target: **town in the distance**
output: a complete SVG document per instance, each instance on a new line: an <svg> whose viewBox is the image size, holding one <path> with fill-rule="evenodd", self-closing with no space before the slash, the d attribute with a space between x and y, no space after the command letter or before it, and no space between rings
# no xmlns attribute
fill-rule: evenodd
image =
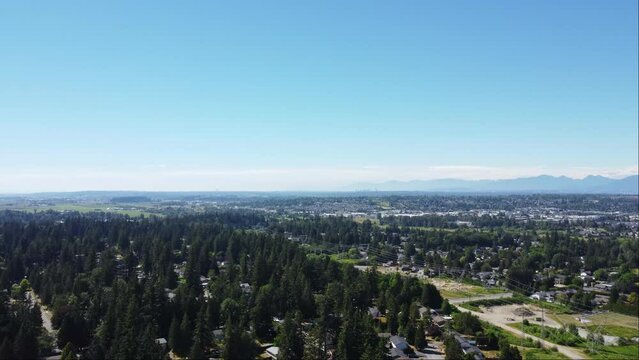
<svg viewBox="0 0 639 360"><path fill-rule="evenodd" d="M443 193L366 191L337 193L183 192L104 192L50 193L0 196L0 359L13 358L254 359L636 359L639 350L638 297L639 264L637 259L639 235L638 196L609 194Z"/></svg>

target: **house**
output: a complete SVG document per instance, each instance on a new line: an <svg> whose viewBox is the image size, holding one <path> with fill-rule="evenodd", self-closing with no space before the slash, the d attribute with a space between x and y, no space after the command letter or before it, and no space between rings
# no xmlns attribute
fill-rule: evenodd
<svg viewBox="0 0 639 360"><path fill-rule="evenodd" d="M599 289L597 290L609 291L612 289L613 285L609 283L598 283L594 285L594 288Z"/></svg>
<svg viewBox="0 0 639 360"><path fill-rule="evenodd" d="M390 353L390 357L394 359L407 359L410 357L406 354L412 353L412 350L407 342L405 338L398 336L394 335L389 338L391 346Z"/></svg>
<svg viewBox="0 0 639 360"><path fill-rule="evenodd" d="M554 280L555 285L565 285L568 277L565 275L556 275Z"/></svg>
<svg viewBox="0 0 639 360"><path fill-rule="evenodd" d="M250 294L252 290L250 284L248 283L240 283L240 287L243 293L246 294Z"/></svg>
<svg viewBox="0 0 639 360"><path fill-rule="evenodd" d="M394 335L389 338L392 348L401 350L402 352L406 352L410 350L410 347L405 338L395 335Z"/></svg>
<svg viewBox="0 0 639 360"><path fill-rule="evenodd" d="M167 340L164 338L157 338L156 340L155 338L155 343L159 345L162 349L164 351L166 351L167 347Z"/></svg>
<svg viewBox="0 0 639 360"><path fill-rule="evenodd" d="M457 341L462 349L463 354L472 354L475 360L481 360L485 359L483 353L474 345L468 340L460 335L461 334L455 334L454 336L456 341Z"/></svg>
<svg viewBox="0 0 639 360"><path fill-rule="evenodd" d="M442 333L441 329L440 327L433 323L431 323L425 330L425 334L429 336L435 337L441 335Z"/></svg>
<svg viewBox="0 0 639 360"><path fill-rule="evenodd" d="M411 358L404 353L404 352L399 349L395 348L391 348L389 356L393 359L395 359L402 360L409 359Z"/></svg>
<svg viewBox="0 0 639 360"><path fill-rule="evenodd" d="M377 307L369 307L368 310L369 313L372 318L374 319L378 318L382 316L382 314Z"/></svg>
<svg viewBox="0 0 639 360"><path fill-rule="evenodd" d="M530 297L531 299L549 302L554 302L554 293L552 292L547 292L541 291L539 292L533 293Z"/></svg>
<svg viewBox="0 0 639 360"><path fill-rule="evenodd" d="M435 314L431 316L432 322L436 325L440 327L444 327L451 319L452 321L452 317L448 316L444 316L437 314Z"/></svg>
<svg viewBox="0 0 639 360"><path fill-rule="evenodd" d="M273 359L277 359L279 352L279 347L275 346L272 346L268 348L265 351L268 356Z"/></svg>
<svg viewBox="0 0 639 360"><path fill-rule="evenodd" d="M175 299L176 295L171 289L165 288L164 290L167 297L169 301L171 301Z"/></svg>
<svg viewBox="0 0 639 360"><path fill-rule="evenodd" d="M224 338L224 330L222 329L215 329L217 330L213 330L213 336L214 340L218 341L222 341Z"/></svg>

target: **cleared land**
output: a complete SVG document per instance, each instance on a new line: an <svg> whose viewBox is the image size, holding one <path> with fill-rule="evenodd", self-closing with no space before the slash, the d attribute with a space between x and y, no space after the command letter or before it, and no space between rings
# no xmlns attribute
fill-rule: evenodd
<svg viewBox="0 0 639 360"><path fill-rule="evenodd" d="M460 299L485 295L506 293L502 288L493 288L476 285L453 280L446 278L438 277L436 278L430 278L427 280L437 287L443 297L449 299Z"/></svg>
<svg viewBox="0 0 639 360"><path fill-rule="evenodd" d="M557 320L565 324L574 324L578 326L590 325L615 325L629 328L639 330L639 320L637 317L611 312L606 312L584 317L591 322L584 324L578 320L579 315L559 314L553 315Z"/></svg>
<svg viewBox="0 0 639 360"><path fill-rule="evenodd" d="M142 215L148 216L153 215L159 216L159 214L155 214L149 211L146 207L141 205L131 206L116 204L85 203L71 204L63 203L65 204L57 204L33 206L28 205L20 206L16 206L0 205L0 209L6 209L29 212L53 210L62 212L69 211L76 211L82 213L97 212L114 213L136 217Z"/></svg>
<svg viewBox="0 0 639 360"><path fill-rule="evenodd" d="M518 346L519 350L525 360L550 360L565 359L569 359L561 353L548 349L538 348L533 349L529 348L523 348Z"/></svg>

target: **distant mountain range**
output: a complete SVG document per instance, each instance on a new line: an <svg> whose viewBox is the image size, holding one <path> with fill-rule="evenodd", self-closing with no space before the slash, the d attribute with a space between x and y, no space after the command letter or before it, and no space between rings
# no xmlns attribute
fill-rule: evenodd
<svg viewBox="0 0 639 360"><path fill-rule="evenodd" d="M401 181L390 181L379 183L361 183L350 186L344 190L357 191L417 191L440 192L469 192L484 193L488 192L503 193L557 193L620 194L639 194L639 176L635 175L620 179L614 179L601 176L588 176L582 179L575 179L564 176L557 177L545 175L541 176L498 180L470 180L448 179Z"/></svg>

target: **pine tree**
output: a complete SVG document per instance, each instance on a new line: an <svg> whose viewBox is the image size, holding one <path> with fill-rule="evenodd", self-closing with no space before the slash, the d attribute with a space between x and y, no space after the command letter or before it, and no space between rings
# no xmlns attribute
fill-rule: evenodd
<svg viewBox="0 0 639 360"><path fill-rule="evenodd" d="M191 322L189 318L188 313L185 312L183 316L182 320L180 324L180 337L182 341L181 348L183 354L190 348L192 340L193 330L192 332Z"/></svg>
<svg viewBox="0 0 639 360"><path fill-rule="evenodd" d="M301 322L302 320L300 311L295 314L289 312L285 317L284 322L281 327L276 340L280 350L278 357L278 359L288 360L301 359L303 358L304 346L303 336L301 330Z"/></svg>
<svg viewBox="0 0 639 360"><path fill-rule="evenodd" d="M423 349L427 346L427 342L425 336L425 332L424 325L422 321L418 321L417 324L415 334L414 346L419 349Z"/></svg>
<svg viewBox="0 0 639 360"><path fill-rule="evenodd" d="M180 336L179 324L176 316L174 315L172 319L169 331L169 336L168 343L170 348L175 352L176 352L180 349L181 345Z"/></svg>
<svg viewBox="0 0 639 360"><path fill-rule="evenodd" d="M38 345L37 338L34 329L31 328L31 324L27 323L22 323L14 340L13 349L14 354L17 358L26 359L30 359L37 358L39 350Z"/></svg>
<svg viewBox="0 0 639 360"><path fill-rule="evenodd" d="M448 335L444 341L445 349L445 360L459 360L464 358L464 354L460 345L457 341L452 335Z"/></svg>
<svg viewBox="0 0 639 360"><path fill-rule="evenodd" d="M194 359L202 358L207 351L212 341L208 327L207 323L206 314L206 308L202 305L200 312L196 321L196 325L195 330L193 337L193 343L191 347L190 352L189 358L196 358Z"/></svg>
<svg viewBox="0 0 639 360"><path fill-rule="evenodd" d="M272 339L273 333L273 323L271 309L272 295L273 293L271 285L265 285L259 289L252 312L255 335L260 339Z"/></svg>
<svg viewBox="0 0 639 360"><path fill-rule="evenodd" d="M190 359L201 359L205 358L205 356L203 350L203 344L201 343L199 339L196 339L191 347L188 357Z"/></svg>
<svg viewBox="0 0 639 360"><path fill-rule="evenodd" d="M72 346L70 342L67 342L67 343L63 349L62 352L61 356L61 360L77 360L76 356L73 350Z"/></svg>
<svg viewBox="0 0 639 360"><path fill-rule="evenodd" d="M8 337L5 337L0 345L0 358L1 360L5 360L14 359L15 357L13 351L13 347L11 342Z"/></svg>

